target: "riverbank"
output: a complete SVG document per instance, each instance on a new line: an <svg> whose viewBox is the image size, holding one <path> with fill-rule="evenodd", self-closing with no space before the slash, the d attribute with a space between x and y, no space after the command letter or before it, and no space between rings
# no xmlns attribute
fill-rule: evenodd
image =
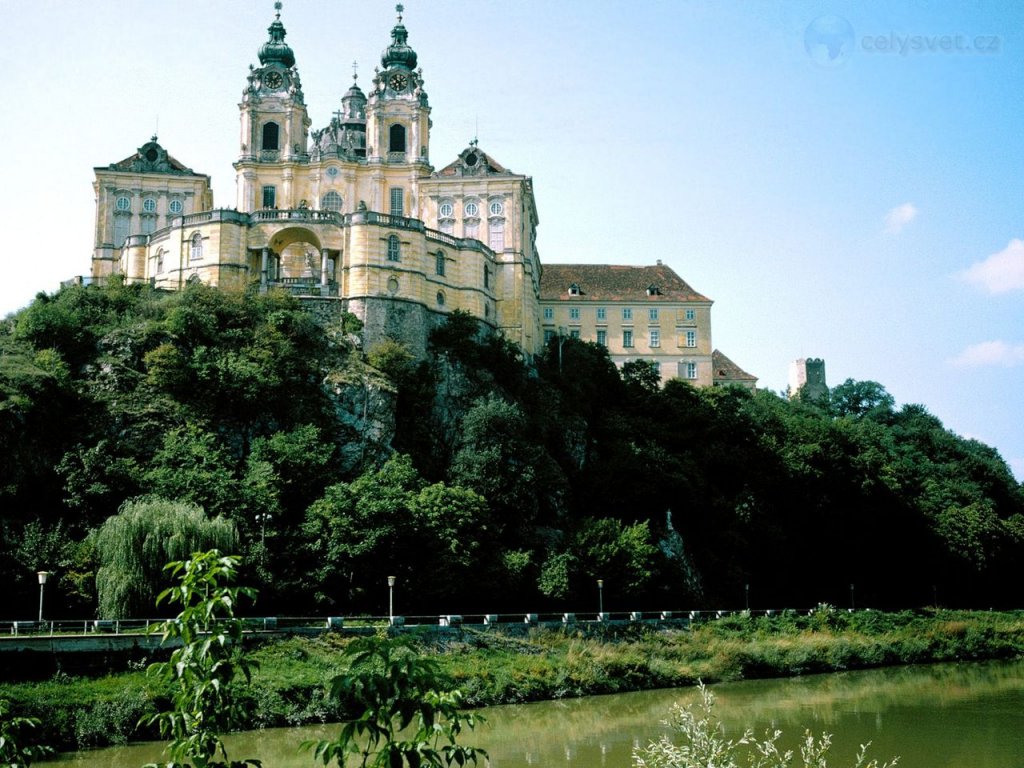
<svg viewBox="0 0 1024 768"><path fill-rule="evenodd" d="M740 614L692 626L689 630L658 630L637 626L534 630L522 637L469 629L421 641L422 650L435 656L452 686L462 689L468 705L477 706L690 685L701 679L706 682L788 676L895 665L1024 657L1024 612L978 612L940 611L885 613L870 611L846 612L823 608L806 616L792 613L752 618ZM166 693L145 674L141 662L130 672L97 678L75 678L60 674L45 682L0 685L0 696L11 700L17 713L41 718L41 740L62 749L79 749L156 736L135 728L140 717L158 707ZM247 689L252 705L251 728L341 720L346 714L325 696L324 683L343 669L341 654L348 640L335 634L316 638L295 637L254 647L250 654L261 665Z"/></svg>

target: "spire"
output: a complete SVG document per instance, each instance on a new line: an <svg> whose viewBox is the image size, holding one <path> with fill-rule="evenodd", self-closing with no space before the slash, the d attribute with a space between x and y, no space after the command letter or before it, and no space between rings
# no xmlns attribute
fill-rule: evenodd
<svg viewBox="0 0 1024 768"><path fill-rule="evenodd" d="M401 4L397 4L396 9L398 14L397 23L391 32L392 42L382 54L382 64L384 68L400 67L411 71L415 69L417 64L417 53L407 44L408 33L402 22L402 15L405 7Z"/></svg>
<svg viewBox="0 0 1024 768"><path fill-rule="evenodd" d="M278 63L288 68L292 67L295 62L294 52L284 41L286 34L284 26L280 20L282 5L281 0L277 0L274 4L275 12L275 21L267 28L271 38L259 49L259 59L262 65L273 63Z"/></svg>

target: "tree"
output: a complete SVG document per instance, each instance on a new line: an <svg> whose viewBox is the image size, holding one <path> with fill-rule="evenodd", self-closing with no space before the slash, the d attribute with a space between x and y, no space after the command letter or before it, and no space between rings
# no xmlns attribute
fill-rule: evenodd
<svg viewBox="0 0 1024 768"><path fill-rule="evenodd" d="M377 637L356 639L345 651L350 663L349 671L333 678L329 685L330 695L348 707L357 716L344 722L337 739L305 742L302 747L309 750L326 765L334 760L340 766L349 765L349 756L354 756L356 765L366 768L440 768L444 766L476 764L479 758L488 758L485 750L461 745L458 740L464 728L473 729L482 718L459 709L462 698L459 690L445 691L437 663L418 654L409 640Z"/></svg>
<svg viewBox="0 0 1024 768"><path fill-rule="evenodd" d="M177 499L198 505L213 515L235 512L240 505L238 487L228 455L220 446L217 436L193 422L173 429L164 434L163 444L153 457L145 474L145 483L154 495L169 499Z"/></svg>
<svg viewBox="0 0 1024 768"><path fill-rule="evenodd" d="M168 660L150 665L148 672L170 686L172 709L143 718L142 724L159 726L161 737L170 737L170 762L160 768L242 768L247 765L260 766L260 760L230 761L220 735L248 723L248 710L236 689L240 677L248 683L257 664L244 655L242 622L234 616L241 598L255 599L255 589L233 585L240 559L212 550L194 553L189 560L168 563L165 569L172 576L180 579L180 584L162 591L156 601L181 605L178 616L154 626L152 631L162 635L163 642L172 641L180 643ZM155 763L146 768L158 768Z"/></svg>
<svg viewBox="0 0 1024 768"><path fill-rule="evenodd" d="M847 416L856 418L869 417L877 420L891 417L895 401L882 385L873 381L858 381L848 379L841 384L833 388L830 393L830 401L832 413L839 417Z"/></svg>
<svg viewBox="0 0 1024 768"><path fill-rule="evenodd" d="M155 598L163 586L164 564L170 561L179 561L199 551L214 548L230 551L237 547L238 539L234 523L221 517L210 519L197 505L154 497L126 501L117 514L106 521L96 534L95 540L100 565L96 577L100 616L104 618L115 619L143 615L150 610Z"/></svg>

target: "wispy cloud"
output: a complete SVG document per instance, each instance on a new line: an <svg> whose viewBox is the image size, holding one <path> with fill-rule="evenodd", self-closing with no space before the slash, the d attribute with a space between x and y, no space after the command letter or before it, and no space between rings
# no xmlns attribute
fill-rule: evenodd
<svg viewBox="0 0 1024 768"><path fill-rule="evenodd" d="M918 209L913 204L908 202L891 209L885 216L885 232L891 234L897 234L901 232L904 227L915 219L918 213Z"/></svg>
<svg viewBox="0 0 1024 768"><path fill-rule="evenodd" d="M1010 344L1006 342L997 340L998 341L988 341L968 346L957 357L950 360L951 364L960 367L981 367L998 366L1009 367L1024 364L1024 344Z"/></svg>
<svg viewBox="0 0 1024 768"><path fill-rule="evenodd" d="M1017 290L1024 290L1024 240L1012 239L1006 248L972 265L959 275L966 281L980 286L992 294L999 294Z"/></svg>

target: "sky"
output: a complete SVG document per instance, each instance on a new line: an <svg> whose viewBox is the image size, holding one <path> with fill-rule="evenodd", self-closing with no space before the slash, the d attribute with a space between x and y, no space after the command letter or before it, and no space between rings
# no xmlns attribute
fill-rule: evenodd
<svg viewBox="0 0 1024 768"><path fill-rule="evenodd" d="M784 391L793 359L823 357L830 387L850 378L883 383L899 404L921 403L956 433L993 445L1023 479L1024 475L1024 3L974 1L707 0L406 0L404 18L432 105L431 161L446 166L473 139L503 166L533 177L540 219L538 246L542 262L652 264L660 258L713 303L713 344L768 388ZM217 207L234 206L240 96L274 13L272 0L93 0L0 0L6 40L0 51L6 120L0 121L0 223L4 237L0 317L27 305L38 292L54 292L64 278L88 273L94 230L93 168L128 157L154 134L171 154L196 171L211 175ZM385 1L285 0L281 16L296 56L314 129L326 125L356 71L365 91L395 22L394 4Z"/></svg>

